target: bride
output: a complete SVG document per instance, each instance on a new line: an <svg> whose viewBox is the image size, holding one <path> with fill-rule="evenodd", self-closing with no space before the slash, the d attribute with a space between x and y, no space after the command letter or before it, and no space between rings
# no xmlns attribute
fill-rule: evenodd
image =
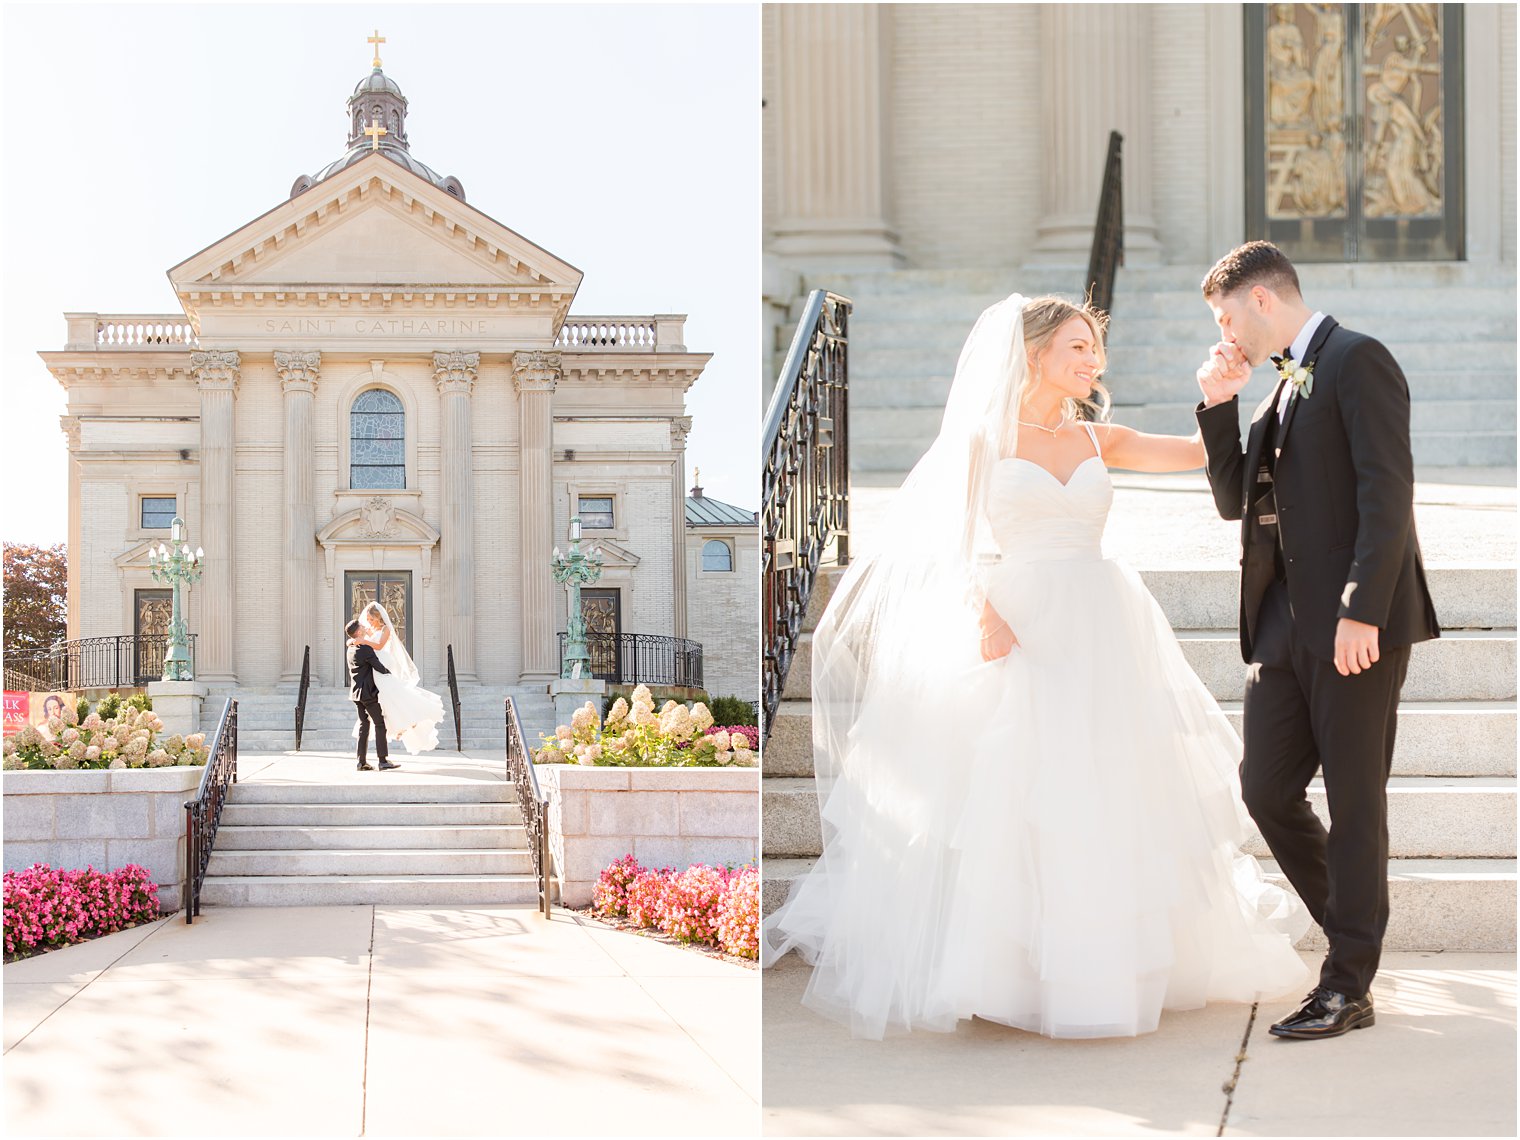
<svg viewBox="0 0 1520 1140"><path fill-rule="evenodd" d="M1278 996L1304 984L1309 972L1292 947L1310 922L1297 898L1267 883L1241 845L1251 833L1238 784L1239 738L1189 665L1163 614L1134 571L1102 555L1101 537L1113 496L1107 465L1156 473L1200 468L1205 455L1198 439L1148 435L1107 422L1102 325L1096 312L1056 298L1014 295L983 312L961 353L939 436L894 497L892 532L878 554L851 563L815 633L813 643L814 753L825 845L822 857L765 925L762 952L768 964L793 948L814 966L803 1002L877 1039L890 1027L946 1031L972 1015L1060 1038L1137 1035L1156 1029L1161 1011Z"/></svg>
<svg viewBox="0 0 1520 1140"><path fill-rule="evenodd" d="M420 687L418 671L403 643L395 633L395 627L386 609L377 602L369 602L358 616L365 629L360 631L364 641L374 649L381 663L390 672L374 674L389 739L399 740L411 755L435 749L438 744L438 726L444 715L444 705L439 695ZM352 735L358 739L359 727L357 720Z"/></svg>

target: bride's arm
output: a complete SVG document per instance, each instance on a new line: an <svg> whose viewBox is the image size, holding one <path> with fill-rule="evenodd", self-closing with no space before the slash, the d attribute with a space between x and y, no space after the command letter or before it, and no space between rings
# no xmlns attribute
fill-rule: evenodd
<svg viewBox="0 0 1520 1140"><path fill-rule="evenodd" d="M373 644L376 649L381 649L386 646L390 638L390 630L383 626L375 632L378 638Z"/></svg>
<svg viewBox="0 0 1520 1140"><path fill-rule="evenodd" d="M1200 432L1189 437L1149 434L1116 424L1098 425L1103 451L1103 458L1107 466L1142 472L1160 473L1199 470L1205 466L1206 454Z"/></svg>

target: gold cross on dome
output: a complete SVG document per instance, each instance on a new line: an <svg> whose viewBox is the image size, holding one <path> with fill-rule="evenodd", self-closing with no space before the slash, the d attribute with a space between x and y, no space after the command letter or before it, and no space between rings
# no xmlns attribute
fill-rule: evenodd
<svg viewBox="0 0 1520 1140"><path fill-rule="evenodd" d="M376 29L371 37L367 37L367 42L373 45L374 51L373 67L377 69L381 68L381 61L379 53L379 45L387 42L385 38L379 35L378 29Z"/></svg>
<svg viewBox="0 0 1520 1140"><path fill-rule="evenodd" d="M370 126L366 127L363 133L371 138L372 144L372 150L379 150L380 137L388 134L387 129L381 125L378 119L372 119Z"/></svg>

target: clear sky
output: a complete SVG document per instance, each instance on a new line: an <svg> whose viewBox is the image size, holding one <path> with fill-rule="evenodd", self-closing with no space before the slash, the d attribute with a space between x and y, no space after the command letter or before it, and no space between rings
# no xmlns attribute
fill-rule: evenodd
<svg viewBox="0 0 1520 1140"><path fill-rule="evenodd" d="M384 69L407 96L411 153L441 174L458 176L472 205L585 272L572 312L594 314L687 313L686 345L716 355L687 398L694 425L687 456L709 495L752 510L758 505L759 217L759 56L758 5L135 4L51 4L5 4L0 13L0 268L4 292L0 323L0 429L4 478L0 537L47 544L66 540L66 444L58 423L65 397L35 353L65 346L64 311L167 313L179 310L164 271L285 200L293 181L342 155L347 134L346 98L371 67L370 33L378 26Z"/></svg>

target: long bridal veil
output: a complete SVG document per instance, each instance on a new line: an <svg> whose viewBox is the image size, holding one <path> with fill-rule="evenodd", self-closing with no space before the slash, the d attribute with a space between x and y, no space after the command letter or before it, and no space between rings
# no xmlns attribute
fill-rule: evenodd
<svg viewBox="0 0 1520 1140"><path fill-rule="evenodd" d="M958 721L964 710L991 709L996 705L997 666L980 658L981 572L990 544L985 522L989 480L996 461L1016 451L1017 409L1028 371L1021 324L1026 299L1017 293L983 312L960 354L938 437L893 497L890 533L846 571L812 639L813 747L825 848L819 861L765 925L762 952L768 964L795 947L815 968L804 1001L850 1023L857 1034L880 1037L887 1024L950 1028L958 1015L935 959L944 942L934 934L949 914L959 858L953 839L971 791L965 746L979 727Z"/></svg>
<svg viewBox="0 0 1520 1140"><path fill-rule="evenodd" d="M389 738L398 739L412 755L437 748L438 728L445 714L441 696L421 687L418 669L397 632L394 623L385 607L377 602L369 602L360 613L360 620L367 624L371 615L378 615L389 635L383 647L375 651L389 674L376 674L376 684Z"/></svg>

